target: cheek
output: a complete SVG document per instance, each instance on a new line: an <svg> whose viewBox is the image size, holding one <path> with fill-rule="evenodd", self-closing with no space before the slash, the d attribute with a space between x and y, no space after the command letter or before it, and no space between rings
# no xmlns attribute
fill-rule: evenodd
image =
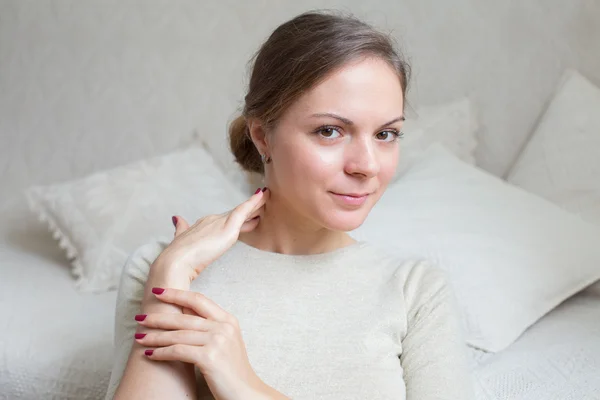
<svg viewBox="0 0 600 400"><path fill-rule="evenodd" d="M385 157L382 157L381 162L379 174L379 180L382 185L386 185L394 178L396 171L399 159L399 152L397 148L393 153L385 155Z"/></svg>
<svg viewBox="0 0 600 400"><path fill-rule="evenodd" d="M380 174L380 183L387 185L393 178L395 175L397 163L389 163L383 166L382 166Z"/></svg>
<svg viewBox="0 0 600 400"><path fill-rule="evenodd" d="M340 154L332 148L315 146L310 143L300 142L286 148L286 154L284 157L286 168L286 175L289 180L307 182L305 183L316 182L321 184L327 181L329 177L335 174L340 167Z"/></svg>

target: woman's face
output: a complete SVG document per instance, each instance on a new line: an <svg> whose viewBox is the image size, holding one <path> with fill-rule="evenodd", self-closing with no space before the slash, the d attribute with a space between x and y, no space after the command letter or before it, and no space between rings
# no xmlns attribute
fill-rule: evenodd
<svg viewBox="0 0 600 400"><path fill-rule="evenodd" d="M360 226L381 196L394 175L399 155L399 135L403 120L403 99L400 81L394 70L383 60L369 58L346 66L333 74L294 103L281 118L274 130L266 137L268 153L274 161L267 165L267 184L295 212L321 226L336 231L350 231Z"/></svg>

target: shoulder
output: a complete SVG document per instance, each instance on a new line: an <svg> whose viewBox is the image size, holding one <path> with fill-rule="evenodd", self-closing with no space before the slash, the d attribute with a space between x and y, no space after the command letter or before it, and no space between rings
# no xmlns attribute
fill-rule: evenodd
<svg viewBox="0 0 600 400"><path fill-rule="evenodd" d="M143 297L144 287L149 275L151 265L158 256L170 242L168 238L157 237L137 247L129 256L122 269L118 288L117 301L117 312L116 319L123 313L127 314L139 306Z"/></svg>
<svg viewBox="0 0 600 400"><path fill-rule="evenodd" d="M424 285L433 287L447 284L448 279L447 272L428 259L416 257L402 257L391 252L384 247L369 242L365 247L365 256L371 260L383 265L389 266L392 270L393 275L404 288L407 289Z"/></svg>
<svg viewBox="0 0 600 400"><path fill-rule="evenodd" d="M355 247L355 251L348 255L349 258L362 265L368 265L372 269L378 267L388 271L390 275L396 275L401 268L412 260L404 260L388 250L386 247L379 244L368 241L360 241L358 246Z"/></svg>
<svg viewBox="0 0 600 400"><path fill-rule="evenodd" d="M121 282L127 278L132 278L145 281L149 273L150 267L155 260L170 243L171 240L163 236L159 236L151 239L145 243L138 246L128 257L124 265L121 277Z"/></svg>
<svg viewBox="0 0 600 400"><path fill-rule="evenodd" d="M130 257L133 260L143 260L152 259L152 263L156 257L171 243L171 239L164 236L158 236L160 237L155 237L137 247L131 254Z"/></svg>
<svg viewBox="0 0 600 400"><path fill-rule="evenodd" d="M389 268L394 284L403 295L406 304L408 308L413 308L433 300L447 297L453 295L452 289L448 273L430 260L424 258L412 257L402 257L393 254L375 245L370 245L376 250L371 250L381 262Z"/></svg>
<svg viewBox="0 0 600 400"><path fill-rule="evenodd" d="M407 301L414 300L418 295L421 299L433 296L438 293L449 290L449 277L447 272L430 260L424 258L414 257L402 257L380 245L369 243L364 248L364 259L368 259L370 266L381 265L385 270L383 273L391 278L400 291L402 291Z"/></svg>
<svg viewBox="0 0 600 400"><path fill-rule="evenodd" d="M447 272L428 260L422 259L413 259L409 260L403 260L399 262L397 273L403 277L404 287L405 291L412 291L417 290L421 292L428 292L432 293L440 290L448 285L448 276Z"/></svg>
<svg viewBox="0 0 600 400"><path fill-rule="evenodd" d="M409 325L413 325L416 321L423 320L435 315L435 319L444 320L449 317L455 318L458 309L456 298L448 273L433 263L427 260L417 259L401 261L396 271L397 284L400 285L406 311L406 315Z"/></svg>

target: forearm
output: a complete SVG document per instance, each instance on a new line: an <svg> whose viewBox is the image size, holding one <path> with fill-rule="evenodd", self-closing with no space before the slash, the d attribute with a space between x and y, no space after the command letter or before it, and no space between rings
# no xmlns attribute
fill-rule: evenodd
<svg viewBox="0 0 600 400"><path fill-rule="evenodd" d="M197 395L194 369L193 365L177 361L170 362L164 361L158 362L150 360L144 355L145 348L134 340L124 373L115 394L114 399L161 399L168 398L195 399ZM145 286L144 295L141 305L140 314L159 313L182 313L181 308L158 300L151 291L152 287L167 287L189 290L189 279L174 276L168 273L160 258L152 266Z"/></svg>
<svg viewBox="0 0 600 400"><path fill-rule="evenodd" d="M273 388L269 387L268 388L264 396L259 399L264 400L291 400L290 398L279 392Z"/></svg>
<svg viewBox="0 0 600 400"><path fill-rule="evenodd" d="M259 387L255 389L254 393L247 397L255 400L290 400L290 398L279 392L275 389L269 386L261 381Z"/></svg>

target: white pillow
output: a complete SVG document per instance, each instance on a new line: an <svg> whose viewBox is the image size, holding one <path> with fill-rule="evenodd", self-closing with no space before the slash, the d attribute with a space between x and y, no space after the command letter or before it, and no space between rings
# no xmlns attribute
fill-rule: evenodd
<svg viewBox="0 0 600 400"><path fill-rule="evenodd" d="M461 161L439 145L435 145L395 184L391 185L362 226L353 232L353 236L385 246L387 251L404 258L426 258L446 270L455 289L459 305L463 314L466 338L469 345L490 352L501 351L513 342L531 325L561 302L600 278L600 229L583 221L541 198L510 185L500 179Z"/></svg>
<svg viewBox="0 0 600 400"><path fill-rule="evenodd" d="M405 134L401 142L400 158L395 179L396 180L403 174L417 161L421 158L426 149L434 143L440 143L459 158L470 164L475 164L475 150L478 144L477 135L479 124L475 114L475 108L470 100L465 97L446 104L419 108L415 116L410 111L406 111L406 120L402 129Z"/></svg>
<svg viewBox="0 0 600 400"><path fill-rule="evenodd" d="M565 74L553 99L540 121L531 138L508 175L508 181L539 195L551 201L591 222L600 225L600 90L576 71L568 70Z"/></svg>
<svg viewBox="0 0 600 400"><path fill-rule="evenodd" d="M205 215L225 211L243 201L243 194L228 182L208 152L201 147L194 147L106 171L99 172L79 180L47 186L37 186L29 188L26 193L31 207L39 216L41 220L47 221L53 234L72 261L72 272L77 278L77 287L83 292L99 292L114 289L118 286L121 269L129 254L136 248L156 235L172 235L174 231L171 217L177 213L192 222Z"/></svg>

